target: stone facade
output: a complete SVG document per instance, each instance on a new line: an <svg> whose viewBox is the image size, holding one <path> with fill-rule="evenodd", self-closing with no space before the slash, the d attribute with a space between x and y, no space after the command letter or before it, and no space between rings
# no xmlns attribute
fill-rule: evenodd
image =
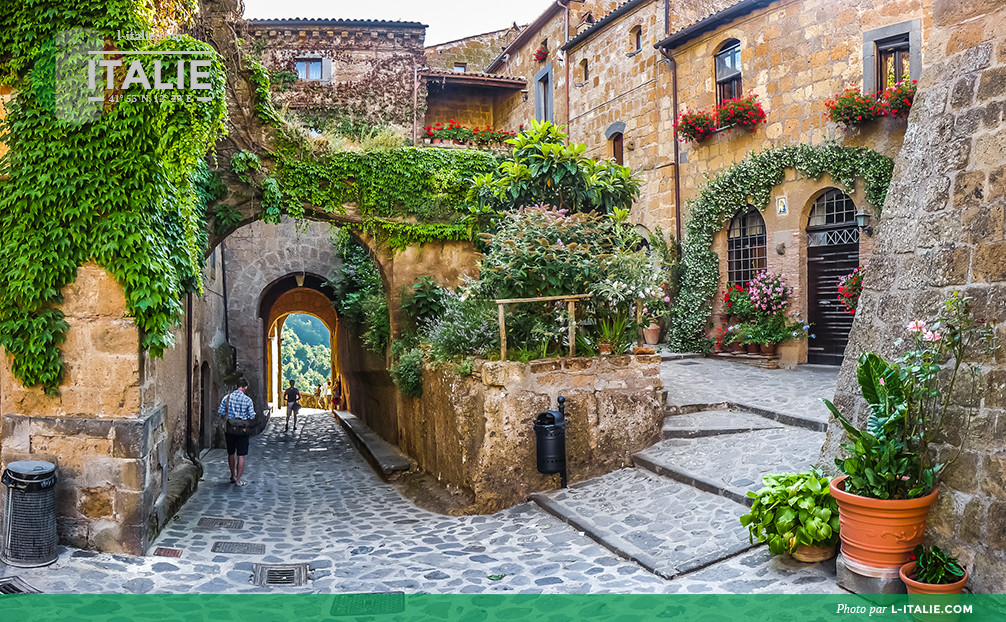
<svg viewBox="0 0 1006 622"><path fill-rule="evenodd" d="M934 316L941 301L957 289L972 297L976 316L998 321L998 344L1006 342L1006 238L1003 215L1006 204L1006 171L1002 156L1006 145L1006 7L1000 2L963 3L951 0L933 1L933 24L919 90L886 202L849 351L873 350L888 356L898 353L892 339L903 334L909 320ZM1006 589L1006 448L1006 355L1001 348L993 358L982 362L987 388L960 459L948 469L936 507L931 511L927 536L959 557L971 573L969 588L975 592L1003 593ZM866 417L855 378L856 358L849 356L844 363L836 391L836 403L844 413L854 413L860 422ZM842 430L833 420L823 459L829 463L839 452ZM956 438L962 423L957 412L947 429L948 439Z"/></svg>
<svg viewBox="0 0 1006 622"><path fill-rule="evenodd" d="M558 396L566 397L568 478L572 482L587 479L631 464L631 454L657 441L663 418L659 356L621 356L617 357L547 359L528 363L477 361L474 376L460 377L447 369L424 369L424 391L421 399L403 398L400 446L419 463L420 467L445 483L469 491L475 499L466 512L492 512L525 500L531 492L557 487L559 477L538 474L533 419L542 411L556 409Z"/></svg>
<svg viewBox="0 0 1006 622"><path fill-rule="evenodd" d="M518 26L485 33L426 47L425 54L427 67L437 70L453 71L458 63L464 64L467 72L481 72L493 61L522 28Z"/></svg>

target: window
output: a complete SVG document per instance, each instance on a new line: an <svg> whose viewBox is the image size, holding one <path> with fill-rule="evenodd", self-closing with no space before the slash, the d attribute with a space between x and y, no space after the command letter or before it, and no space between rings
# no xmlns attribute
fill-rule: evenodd
<svg viewBox="0 0 1006 622"><path fill-rule="evenodd" d="M635 26L630 29L630 52L638 52L642 50L642 33L641 26Z"/></svg>
<svg viewBox="0 0 1006 622"><path fill-rule="evenodd" d="M752 280L757 272L766 268L766 230L763 218L757 210L750 206L740 212L731 220L728 232L728 280L730 284L740 284L745 285Z"/></svg>
<svg viewBox="0 0 1006 622"><path fill-rule="evenodd" d="M742 79L740 65L740 43L736 40L730 40L721 47L721 51L714 55L715 74L717 95L717 104L721 104L725 101L739 97L742 93Z"/></svg>
<svg viewBox="0 0 1006 622"><path fill-rule="evenodd" d="M857 209L852 199L844 192L836 188L831 188L817 198L811 211L807 226L808 238L808 246L812 247L821 246L827 246L859 243L859 231L856 225L855 213Z"/></svg>
<svg viewBox="0 0 1006 622"><path fill-rule="evenodd" d="M455 62L453 68L453 73L466 73L467 63Z"/></svg>
<svg viewBox="0 0 1006 622"><path fill-rule="evenodd" d="M295 64L298 77L299 80L306 81L318 81L322 80L322 61L319 59L307 59L303 60L297 60Z"/></svg>
<svg viewBox="0 0 1006 622"><path fill-rule="evenodd" d="M620 165L624 165L624 146L623 133L617 132L610 137L612 152L612 157L615 162Z"/></svg>
<svg viewBox="0 0 1006 622"><path fill-rule="evenodd" d="M876 74L877 78L876 91L881 92L886 88L908 77L910 72L910 52L909 35L905 34L897 37L877 42L877 57L878 65Z"/></svg>
<svg viewBox="0 0 1006 622"><path fill-rule="evenodd" d="M553 117L552 66L550 62L546 67L539 72L535 77L535 116L537 121L552 121Z"/></svg>
<svg viewBox="0 0 1006 622"><path fill-rule="evenodd" d="M580 69L579 74L580 78L580 82L585 83L588 81L589 75L588 59L583 59L580 63Z"/></svg>

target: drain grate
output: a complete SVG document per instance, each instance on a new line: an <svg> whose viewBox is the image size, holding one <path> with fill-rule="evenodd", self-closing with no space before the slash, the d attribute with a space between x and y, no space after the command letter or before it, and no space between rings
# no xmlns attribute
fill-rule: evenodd
<svg viewBox="0 0 1006 622"><path fill-rule="evenodd" d="M242 529L244 520L215 518L203 517L198 522L197 527L233 529Z"/></svg>
<svg viewBox="0 0 1006 622"><path fill-rule="evenodd" d="M256 543L238 542L215 541L211 549L212 552L221 553L244 554L262 555L265 554L265 545Z"/></svg>
<svg viewBox="0 0 1006 622"><path fill-rule="evenodd" d="M289 586L293 587L305 585L308 579L309 569L307 563L291 564L270 564L256 563L253 567L253 584L260 587L279 586Z"/></svg>
<svg viewBox="0 0 1006 622"><path fill-rule="evenodd" d="M27 584L18 577L13 577L0 579L0 595L26 594L41 593L39 590Z"/></svg>
<svg viewBox="0 0 1006 622"><path fill-rule="evenodd" d="M694 365L698 365L699 363L698 362L690 361L682 361L684 362L680 362L677 364L684 366Z"/></svg>
<svg viewBox="0 0 1006 622"><path fill-rule="evenodd" d="M174 558L178 558L182 555L182 550L178 549L169 548L161 547L157 547L152 554L155 556L170 557Z"/></svg>
<svg viewBox="0 0 1006 622"><path fill-rule="evenodd" d="M344 616L384 615L403 612L405 603L404 592L392 592L388 593L350 594L334 595L330 615L339 617Z"/></svg>

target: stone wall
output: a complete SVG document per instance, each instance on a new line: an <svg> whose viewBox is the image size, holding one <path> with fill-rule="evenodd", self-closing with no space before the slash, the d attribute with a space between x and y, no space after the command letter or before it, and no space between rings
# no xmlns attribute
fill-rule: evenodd
<svg viewBox="0 0 1006 622"><path fill-rule="evenodd" d="M659 356L618 356L614 357L545 359L528 363L478 361L474 375L461 378L446 368L424 370L424 393L420 399L402 398L401 436L398 444L425 470L443 482L472 492L475 500L469 512L491 512L526 500L531 492L558 487L558 476L547 476L537 473L535 435L531 424L539 412L556 408L558 395L566 397L568 474L570 482L590 478L631 464L631 454L656 442L663 421Z"/></svg>
<svg viewBox="0 0 1006 622"><path fill-rule="evenodd" d="M455 63L467 63L467 73L475 73L484 71L516 34L520 29L511 27L504 29L485 33L426 47L425 54L427 65L433 69L453 71Z"/></svg>
<svg viewBox="0 0 1006 622"><path fill-rule="evenodd" d="M888 356L897 354L894 339L905 334L905 327L912 319L932 317L941 302L957 289L972 297L976 316L998 321L998 344L1006 343L1006 236L1003 213L1006 208L1006 167L1003 162L1006 140L1006 3L994 1L969 3L952 0L934 0L933 23L919 91L886 202L847 356L839 378L835 400L840 409L862 422L866 412L855 379L856 352L874 350ZM1000 348L994 359L983 361L987 388L961 458L948 469L937 504L931 512L927 537L961 558L971 573L970 588L973 592L1006 593L1006 424L1006 353ZM824 462L830 463L838 453L842 430L833 420L824 450ZM955 439L963 425L957 412L947 428L948 439Z"/></svg>

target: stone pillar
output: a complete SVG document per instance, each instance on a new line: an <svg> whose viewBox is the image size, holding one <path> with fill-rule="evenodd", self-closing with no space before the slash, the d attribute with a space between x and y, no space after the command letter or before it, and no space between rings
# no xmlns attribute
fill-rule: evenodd
<svg viewBox="0 0 1006 622"><path fill-rule="evenodd" d="M95 264L86 264L79 269L76 280L63 289L63 311L70 326L62 350L67 371L58 396L47 396L40 388L24 388L11 373L7 356L0 367L0 464L29 459L50 461L57 465L57 509L60 541L70 546L141 555L149 544L148 521L165 491L167 448L163 407L141 409L141 360L138 329L127 316L123 291L113 278Z"/></svg>
<svg viewBox="0 0 1006 622"><path fill-rule="evenodd" d="M1006 343L1006 166L1003 159L1006 143L1006 3L935 0L924 69L877 233L848 352L875 351L889 357L899 351L894 342L912 319L933 317L941 304L955 289L972 298L976 317L999 321L998 344ZM1006 352L1001 350L983 364L987 388L960 458L944 475L937 504L930 513L927 538L958 556L971 573L970 590L980 593L1006 592L1006 422ZM842 368L834 400L841 410L862 423L866 413L855 378L856 356L848 356ZM831 463L843 438L842 428L832 420L822 462ZM951 409L954 420L943 428L955 437L965 427L959 411Z"/></svg>

